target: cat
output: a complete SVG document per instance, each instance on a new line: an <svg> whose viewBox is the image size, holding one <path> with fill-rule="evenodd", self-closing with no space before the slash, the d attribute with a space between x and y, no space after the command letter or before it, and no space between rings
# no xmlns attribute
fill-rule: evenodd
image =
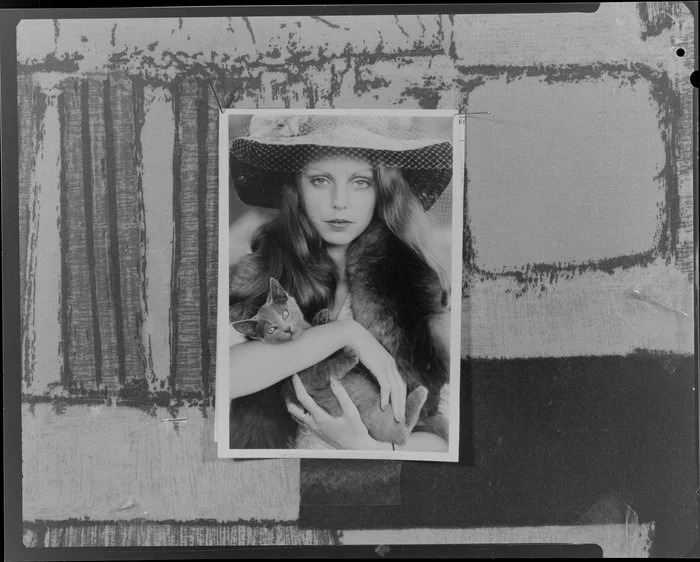
<svg viewBox="0 0 700 562"><path fill-rule="evenodd" d="M378 383L360 363L357 353L348 345L317 364L297 373L310 396L333 417L342 415L342 409L330 386L331 377L335 377L343 386L356 406L369 433L375 440L403 445L416 424L429 391L421 385L414 388L407 394L405 423L396 422L391 405L382 410L380 406L381 395ZM250 339L257 339L273 345L296 339L305 330L311 326L306 321L295 299L286 292L276 279L270 277L270 288L267 300L252 318L232 323L232 327ZM282 387L282 397L299 405L290 378L284 381ZM312 326L331 322L331 311L323 308L314 318ZM247 434L252 428L240 428Z"/></svg>

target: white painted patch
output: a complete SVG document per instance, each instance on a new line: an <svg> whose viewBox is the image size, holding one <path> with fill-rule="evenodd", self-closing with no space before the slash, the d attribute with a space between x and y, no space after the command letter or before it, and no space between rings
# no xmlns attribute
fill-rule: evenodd
<svg viewBox="0 0 700 562"><path fill-rule="evenodd" d="M89 406L68 406L58 415L50 404L22 404L22 441L23 479L22 516L25 521L44 520L90 519L94 521L131 520L138 517L153 521L189 521L207 519L226 522L259 520L290 521L298 518L300 497L299 460L251 460L243 462L218 459L212 435L214 428L213 408L207 408L205 417L197 407L181 408L175 417L169 408L159 408L147 413L143 409L120 406L107 407L97 413ZM165 422L161 419L187 417L187 422Z"/></svg>
<svg viewBox="0 0 700 562"><path fill-rule="evenodd" d="M145 118L141 133L142 151L142 178L146 231L146 264L145 277L147 285L147 301L148 311L144 319L144 336L147 354L149 344L153 362L153 372L157 381L166 381L170 374L170 322L171 274L174 230L173 213L173 168L174 116L169 96L165 90L146 87L144 94Z"/></svg>
<svg viewBox="0 0 700 562"><path fill-rule="evenodd" d="M57 101L55 97L48 97L43 123L44 137L37 154L35 173L36 193L39 198L38 213L38 230L36 251L37 259L35 274L36 291L34 305L34 317L36 334L34 376L31 393L41 394L46 390L48 384L60 381L60 371L63 359L59 351L61 331L60 305L61 285L60 198L60 133Z"/></svg>
<svg viewBox="0 0 700 562"><path fill-rule="evenodd" d="M658 125L658 106L649 97L649 84L642 79L633 86L621 86L619 80L607 77L597 81L546 84L533 77L507 83L503 80L484 83L470 94L468 111L487 109L491 115L473 116L467 120L468 211L478 267L496 272L532 263L583 262L649 251L655 246L655 234L659 226L659 209L666 199L663 187L654 178L665 165L665 151Z"/></svg>
<svg viewBox="0 0 700 562"><path fill-rule="evenodd" d="M474 282L470 298L463 301L462 316L462 354L480 358L520 358L625 355L639 348L685 354L694 353L693 285L684 273L669 267L662 260L648 266L615 271L614 275L603 272L576 274L568 280L563 273L555 284L544 281L545 293L536 284L516 298L521 285L507 278Z"/></svg>
<svg viewBox="0 0 700 562"><path fill-rule="evenodd" d="M655 522L640 524L626 524L522 527L490 527L466 529L439 529L429 528L366 530L343 530L341 540L343 545L436 545L459 544L482 544L486 545L503 544L596 544L602 548L604 558L649 558L655 527Z"/></svg>

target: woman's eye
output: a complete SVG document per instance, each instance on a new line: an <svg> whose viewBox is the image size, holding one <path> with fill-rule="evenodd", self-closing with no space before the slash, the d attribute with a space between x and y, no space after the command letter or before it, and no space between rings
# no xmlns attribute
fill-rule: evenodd
<svg viewBox="0 0 700 562"><path fill-rule="evenodd" d="M312 178L310 183L315 187L325 187L330 184L329 180L327 178L323 177L314 177L316 178Z"/></svg>
<svg viewBox="0 0 700 562"><path fill-rule="evenodd" d="M361 189L367 189L372 186L372 184L369 180L360 178L360 179L355 180L354 184L356 188Z"/></svg>
<svg viewBox="0 0 700 562"><path fill-rule="evenodd" d="M268 328L267 329L267 333L270 334L274 333L277 329L277 327L270 327Z"/></svg>
<svg viewBox="0 0 700 562"><path fill-rule="evenodd" d="M286 319L287 318L289 314L288 310L284 310L282 314L283 319Z"/></svg>

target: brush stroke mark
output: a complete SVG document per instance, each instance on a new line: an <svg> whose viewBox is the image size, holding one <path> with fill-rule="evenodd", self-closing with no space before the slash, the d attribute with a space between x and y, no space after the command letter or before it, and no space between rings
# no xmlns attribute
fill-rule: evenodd
<svg viewBox="0 0 700 562"><path fill-rule="evenodd" d="M302 529L293 521L279 521L275 520L222 522L211 519L201 519L189 521L150 521L128 520L100 521L82 521L76 518L63 521L49 520L23 521L23 533L25 546L54 548L99 547L189 547L193 544L238 547L245 539L245 544L263 547L278 546L336 546L342 543L341 532L323 529Z"/></svg>
<svg viewBox="0 0 700 562"><path fill-rule="evenodd" d="M441 98L439 90L432 85L434 78L429 78L425 80L426 85L421 87L418 86L408 87L403 90L402 95L411 97L417 100L418 104L421 109L437 109L439 103Z"/></svg>
<svg viewBox="0 0 700 562"><path fill-rule="evenodd" d="M206 173L207 191L205 206L207 241L207 289L206 296L208 304L209 348L209 395L204 397L212 401L215 393L217 333L218 271L219 223L218 216L219 194L218 177L219 155L219 116L218 107L210 102L207 129L206 145L207 155L207 169Z"/></svg>
<svg viewBox="0 0 700 562"><path fill-rule="evenodd" d="M63 265L62 270L62 311L64 358L68 361L64 366L64 387L78 391L94 386L95 376L94 334L91 329L94 311L90 305L90 286L85 213L86 205L83 188L82 129L82 118L80 84L79 80L67 80L62 84L61 97L62 124L61 133L62 163L63 173L62 179L61 228Z"/></svg>
<svg viewBox="0 0 700 562"><path fill-rule="evenodd" d="M199 280L199 240L200 227L198 179L199 175L198 122L197 115L198 105L201 101L199 94L202 88L208 87L208 81L189 78L180 82L179 121L180 167L179 172L179 228L174 235L179 238L179 248L176 274L178 289L177 295L178 323L176 350L178 356L177 385L182 390L201 389L202 350L201 331L201 300Z"/></svg>
<svg viewBox="0 0 700 562"><path fill-rule="evenodd" d="M32 187L32 170L36 167L35 156L36 152L34 144L35 125L32 120L34 112L33 103L33 84L32 77L28 75L18 76L17 86L19 135L18 158L19 201L20 259L20 272L25 272L25 263L28 246L30 206ZM27 282L23 277L20 282Z"/></svg>
<svg viewBox="0 0 700 562"><path fill-rule="evenodd" d="M329 21L324 18L317 16L311 16L311 19L318 21L334 29L341 29L341 25L335 24ZM350 28L346 27L342 27L342 29L346 31L350 31Z"/></svg>
<svg viewBox="0 0 700 562"><path fill-rule="evenodd" d="M34 383L36 376L37 351L36 347L37 331L37 284L39 280L37 276L39 234L42 204L41 192L42 188L41 181L37 176L37 155L44 153L44 123L47 107L47 98L38 85L34 85L31 76L18 76L18 88L19 154L18 164L20 228L20 261L21 321L22 381L24 388L29 387Z"/></svg>
<svg viewBox="0 0 700 562"><path fill-rule="evenodd" d="M131 80L132 102L132 110L134 125L134 157L138 212L140 229L139 234L139 242L141 258L140 263L140 271L145 273L147 266L147 237L143 191L143 149L141 139L141 134L145 119L144 94L145 85L143 80L137 77ZM141 275L141 297L144 314L148 314L147 280L145 275Z"/></svg>
<svg viewBox="0 0 700 562"><path fill-rule="evenodd" d="M110 46L114 47L116 43L116 33L117 25L116 23L112 26L111 31Z"/></svg>
<svg viewBox="0 0 700 562"><path fill-rule="evenodd" d="M474 278L478 277L480 281L493 280L500 278L510 278L520 286L514 293L515 298L519 298L529 290L544 292L551 286L555 285L561 280L568 280L589 272L603 272L613 276L616 271L639 267L645 267L652 263L657 257L654 249L649 251L618 257L587 261L580 264L568 263L529 263L521 268L513 270L504 269L501 273L490 272L474 267L471 273ZM509 288L506 293L513 292Z"/></svg>
<svg viewBox="0 0 700 562"><path fill-rule="evenodd" d="M35 192L38 188L33 181L33 171L36 167L35 154L38 152L35 127L39 124L34 121L37 109L34 105L33 84L31 76L22 75L18 77L17 88L19 136L18 157L18 183L20 266L21 318L22 364L22 375L23 387L31 387L34 371L34 321L34 286L35 280L31 274L36 270L32 263L36 261L36 216L37 196Z"/></svg>
<svg viewBox="0 0 700 562"><path fill-rule="evenodd" d="M118 380L121 386L126 383L126 369L124 331L124 315L122 299L121 276L121 264L119 248L117 204L117 187L116 183L114 137L114 124L112 112L111 80L108 76L104 83L104 112L105 134L105 171L107 186L107 211L109 235L110 273L110 283L113 289L113 302L116 326L115 330L118 365Z"/></svg>
<svg viewBox="0 0 700 562"><path fill-rule="evenodd" d="M115 164L116 193L116 208L119 245L122 306L124 321L124 337L126 377L146 377L145 347L143 335L142 268L142 236L143 224L139 209L142 197L137 180L135 153L135 126L133 108L133 82L128 78L112 74L110 81L113 126L115 134L113 139Z"/></svg>
<svg viewBox="0 0 700 562"><path fill-rule="evenodd" d="M148 244L146 214L143 186L143 150L141 138L145 119L145 83L140 77L130 78L132 97L132 111L134 127L134 160L135 182L138 216L139 251L140 260L136 259L139 271L140 285L139 304L140 308L139 321L139 338L142 346L143 362L146 379L153 384L156 380L153 364L150 338L150 334L146 335L145 330L145 318L148 314L148 295L147 262Z"/></svg>
<svg viewBox="0 0 700 562"><path fill-rule="evenodd" d="M448 17L450 21L450 25L451 29L450 34L450 43L448 51L448 55L450 59L456 62L459 58L456 50L456 44L454 34L455 31L454 26L454 14L450 13Z"/></svg>
<svg viewBox="0 0 700 562"><path fill-rule="evenodd" d="M399 22L398 16L394 14L395 23L397 27L398 27L400 31L406 38L410 39L410 36Z"/></svg>
<svg viewBox="0 0 700 562"><path fill-rule="evenodd" d="M674 16L681 16L679 2L637 2L637 9L642 24L641 39L644 41L651 37L657 37L666 30L670 30L673 26L675 22Z"/></svg>
<svg viewBox="0 0 700 562"><path fill-rule="evenodd" d="M48 53L42 62L32 63L27 64L21 63L17 63L17 68L18 74L28 74L44 72L74 73L79 72L79 66L78 61L83 60L84 56L77 53L70 54L65 52L60 60L55 53Z"/></svg>
<svg viewBox="0 0 700 562"><path fill-rule="evenodd" d="M256 44L256 39L251 25L248 17L244 17L241 19L243 19L250 34L253 44Z"/></svg>
<svg viewBox="0 0 700 562"><path fill-rule="evenodd" d="M82 169L83 191L85 210L85 229L90 299L92 311L92 326L95 372L95 384L99 387L102 383L102 361L101 336L98 312L95 249L94 216L94 203L92 169L92 154L90 132L89 93L89 84L88 80L82 80L80 96L82 117L81 129L82 139Z"/></svg>
<svg viewBox="0 0 700 562"><path fill-rule="evenodd" d="M209 371L211 360L210 351L209 330L207 256L208 251L207 212L207 167L208 163L207 138L209 115L209 88L206 83L200 82L198 97L196 101L197 139L198 164L197 168L198 220L198 261L200 324L201 358L201 389L204 397L209 396Z"/></svg>
<svg viewBox="0 0 700 562"><path fill-rule="evenodd" d="M93 239L96 280L96 316L99 321L99 331L101 346L101 382L106 388L119 388L119 360L117 356L116 333L116 323L112 280L109 227L109 197L105 166L107 155L105 145L105 137L104 80L100 77L87 77L89 92L87 103L89 137L90 149L90 162L92 185L93 213Z"/></svg>
<svg viewBox="0 0 700 562"><path fill-rule="evenodd" d="M181 119L181 102L180 85L179 81L172 85L170 92L173 107L174 123L173 168L173 198L172 202L174 230L173 241L173 254L171 272L170 337L170 361L171 367L168 383L171 393L176 393L177 389L176 384L177 380L178 362L177 346L178 340L177 336L179 329L178 297L179 291L178 273L181 256L181 242L179 234L181 227L181 161L180 123Z"/></svg>

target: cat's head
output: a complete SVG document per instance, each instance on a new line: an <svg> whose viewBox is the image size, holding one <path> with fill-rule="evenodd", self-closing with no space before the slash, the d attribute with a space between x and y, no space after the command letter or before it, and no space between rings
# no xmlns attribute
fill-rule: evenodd
<svg viewBox="0 0 700 562"><path fill-rule="evenodd" d="M302 313L295 299L286 292L275 278L270 278L270 289L265 303L252 318L232 323L234 329L251 339L258 339L270 343L279 343L296 339L307 326Z"/></svg>

